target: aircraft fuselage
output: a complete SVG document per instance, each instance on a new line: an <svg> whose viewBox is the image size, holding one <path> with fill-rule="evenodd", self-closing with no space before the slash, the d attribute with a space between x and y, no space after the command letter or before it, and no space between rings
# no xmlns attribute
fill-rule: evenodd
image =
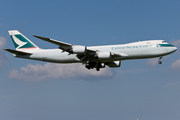
<svg viewBox="0 0 180 120"><path fill-rule="evenodd" d="M120 54L124 54L123 56L112 58L105 59L102 61L100 62L106 62L117 61L135 59L141 59L159 57L164 56L172 53L176 51L177 49L176 47L172 45L165 42L163 41L165 40L151 40L147 41L144 41L126 44L115 45L99 46L94 46L88 47L86 48L94 50L110 52ZM77 57L75 54L70 54L67 52L62 52L62 50L60 49L41 49L37 51L36 50L32 50L32 51L28 49L28 50L23 49L23 51L32 52L34 53L31 55L14 55L17 57L29 59L39 60L42 61L58 63L75 63L82 62Z"/></svg>

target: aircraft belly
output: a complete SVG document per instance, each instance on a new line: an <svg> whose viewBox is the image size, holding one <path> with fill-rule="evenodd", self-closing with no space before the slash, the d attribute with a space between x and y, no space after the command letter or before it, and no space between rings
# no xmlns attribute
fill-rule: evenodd
<svg viewBox="0 0 180 120"><path fill-rule="evenodd" d="M69 55L65 53L59 53L61 52L55 53L57 52L52 53L54 52L49 53L47 52L46 54L42 53L36 53L32 55L31 55L29 59L33 59L36 60L49 62L60 63L74 63L79 62L76 58L76 56L74 55Z"/></svg>

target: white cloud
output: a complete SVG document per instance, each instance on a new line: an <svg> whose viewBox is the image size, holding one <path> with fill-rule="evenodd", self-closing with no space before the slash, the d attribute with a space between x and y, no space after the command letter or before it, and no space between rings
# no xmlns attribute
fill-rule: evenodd
<svg viewBox="0 0 180 120"><path fill-rule="evenodd" d="M15 69L12 70L9 75L9 78L12 78L27 81L38 81L50 79L65 79L72 78L89 79L93 80L96 79L106 79L112 77L113 77L114 73L109 67L102 69L99 71L93 70L95 69L88 70L82 65L78 63L74 64L59 64L51 63L47 63L43 65L37 64L35 65L29 64L25 67L21 67L19 71Z"/></svg>
<svg viewBox="0 0 180 120"><path fill-rule="evenodd" d="M173 63L171 63L173 64L169 67L174 70L180 71L180 59L178 60L177 60Z"/></svg>
<svg viewBox="0 0 180 120"><path fill-rule="evenodd" d="M6 42L6 39L5 38L0 36L0 68L1 68L7 64L7 57L4 50L3 50L5 46Z"/></svg>
<svg viewBox="0 0 180 120"><path fill-rule="evenodd" d="M0 36L0 48L3 49L3 47L4 47L6 43L6 39L5 38Z"/></svg>
<svg viewBox="0 0 180 120"><path fill-rule="evenodd" d="M149 70L147 69L121 69L117 71L117 73L122 74L134 74L146 72Z"/></svg>
<svg viewBox="0 0 180 120"><path fill-rule="evenodd" d="M180 46L180 40L171 40L171 44L172 44L178 47Z"/></svg>
<svg viewBox="0 0 180 120"><path fill-rule="evenodd" d="M151 58L153 59L149 59L146 63L146 64L154 67L155 66L157 66L159 58Z"/></svg>

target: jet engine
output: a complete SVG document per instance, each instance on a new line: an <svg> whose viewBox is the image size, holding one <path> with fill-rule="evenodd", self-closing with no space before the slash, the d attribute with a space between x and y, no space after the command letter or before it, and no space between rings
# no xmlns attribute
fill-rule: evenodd
<svg viewBox="0 0 180 120"><path fill-rule="evenodd" d="M97 56L99 60L109 59L111 57L111 53L109 52L105 52L99 51L101 52L97 52Z"/></svg>
<svg viewBox="0 0 180 120"><path fill-rule="evenodd" d="M77 45L73 45L72 48L72 52L75 54L82 54L86 53L87 49L85 46Z"/></svg>
<svg viewBox="0 0 180 120"><path fill-rule="evenodd" d="M112 68L115 67L120 67L121 65L121 61L115 61L111 62L108 62L107 65Z"/></svg>

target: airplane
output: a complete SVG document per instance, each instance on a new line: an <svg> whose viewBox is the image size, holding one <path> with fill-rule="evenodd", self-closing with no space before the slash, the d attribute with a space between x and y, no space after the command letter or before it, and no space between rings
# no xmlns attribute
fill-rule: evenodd
<svg viewBox="0 0 180 120"><path fill-rule="evenodd" d="M49 42L58 46L58 48L56 49L42 49L37 46L17 30L12 30L8 31L16 49L17 50L9 49L3 49L13 54L13 56L20 58L29 59L48 62L57 63L80 63L84 64L87 69L91 69L95 68L98 72L101 68L105 68L105 66L109 66L111 68L120 67L121 65L121 61L125 60L138 59L142 59L159 57L159 59L158 63L161 64L162 62L161 60L163 56L169 55L170 54L176 51L178 49L174 45L170 44L163 40L149 40L136 42L125 44L114 45L94 46L89 46L75 45L63 42L48 38L34 35L33 36L42 40Z"/></svg>

